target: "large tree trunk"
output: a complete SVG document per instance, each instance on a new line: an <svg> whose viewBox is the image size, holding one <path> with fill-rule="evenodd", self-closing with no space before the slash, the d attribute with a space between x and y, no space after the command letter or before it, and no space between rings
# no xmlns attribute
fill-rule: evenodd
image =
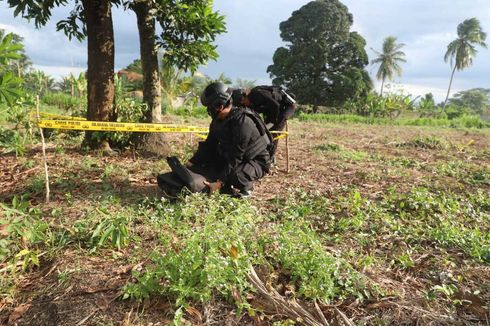
<svg viewBox="0 0 490 326"><path fill-rule="evenodd" d="M456 70L456 65L455 65L452 72L448 89L447 95L443 104L442 110L445 111L445 109L449 96L453 80L454 75Z"/></svg>
<svg viewBox="0 0 490 326"><path fill-rule="evenodd" d="M151 0L139 0L134 2L132 8L136 15L138 27L140 43L140 54L143 73L143 99L147 107L144 117L145 122L158 123L162 123L161 100L161 91L159 71L157 47L155 43L155 19L151 12ZM151 133L143 134L139 133L133 136L133 140L137 145L148 153L155 154L161 156L168 156L170 149L163 133Z"/></svg>
<svg viewBox="0 0 490 326"><path fill-rule="evenodd" d="M87 87L88 109L87 116L88 120L103 121L109 121L113 117L114 91L114 37L111 8L111 4L110 0L82 0L87 29L88 53ZM106 150L111 150L107 140L101 140L100 142L94 138L92 132L86 132L85 143L94 149L99 148Z"/></svg>
<svg viewBox="0 0 490 326"><path fill-rule="evenodd" d="M139 34L141 63L143 72L143 99L147 106L147 111L145 114L145 122L159 123L162 122L161 109L161 94L158 61L157 48L155 42L155 20L150 11L150 2L147 0L142 0L134 2L133 9L136 14Z"/></svg>

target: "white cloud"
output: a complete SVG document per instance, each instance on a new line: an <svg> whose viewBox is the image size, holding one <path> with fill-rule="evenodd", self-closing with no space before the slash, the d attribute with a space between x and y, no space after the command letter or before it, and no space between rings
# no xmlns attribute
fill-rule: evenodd
<svg viewBox="0 0 490 326"><path fill-rule="evenodd" d="M68 66L51 66L37 65L33 65L36 70L40 70L58 80L62 78L60 77L66 76L72 74L76 76L81 73L85 72L86 69L84 68Z"/></svg>
<svg viewBox="0 0 490 326"><path fill-rule="evenodd" d="M452 1L449 5L447 0L412 0L408 1L380 0L340 0L347 6L354 17L353 29L359 32L367 41L366 49L371 59L374 55L368 48L380 49L384 37L393 35L406 44L404 48L408 62L403 65L403 76L396 80L408 91L418 96L432 91L437 98L444 98L450 75L450 66L443 59L447 44L456 37L456 26L466 18L478 17L484 30L490 34L490 0L478 0ZM255 0L215 0L214 7L226 16L227 33L218 37L217 43L220 56L217 62L211 61L202 71L214 77L222 73L234 79L241 78L266 83L271 82L265 69L271 64L274 51L283 44L280 37L279 24L290 17L293 12L309 2L309 0L277 0L273 1ZM35 29L32 23L20 18L13 18L13 9L9 8L5 2L0 1L0 28L15 32L25 38L25 46L27 54L38 67L57 76L62 74L85 69L86 63L86 43L72 42L61 32L57 32L55 26L56 22L66 17L72 6L72 1L66 7L54 11L52 18L47 25L39 30ZM113 10L116 48L116 68L124 67L139 56L139 43L135 15L131 12L124 12L121 8ZM455 91L476 87L490 88L490 56L488 50L480 49L472 67L456 74L453 87ZM367 69L373 78L377 68L369 65Z"/></svg>

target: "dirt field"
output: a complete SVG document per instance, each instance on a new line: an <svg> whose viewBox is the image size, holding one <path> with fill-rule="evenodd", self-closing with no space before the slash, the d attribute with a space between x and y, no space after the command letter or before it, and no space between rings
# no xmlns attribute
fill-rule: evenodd
<svg viewBox="0 0 490 326"><path fill-rule="evenodd" d="M324 198L333 203L355 190L365 199L374 203L384 201L390 192L401 194L408 193L419 187L465 199L470 194L490 194L490 132L431 128L303 123L294 120L290 123L289 156L289 173L285 172L286 166L285 141L281 141L277 162L272 172L256 184L252 205L264 214L280 211L276 201L298 195L299 190L311 198ZM378 238L365 247L349 240L327 243L329 250L340 255L352 250L354 256L344 256L356 269L382 288L384 294L361 302L350 298L336 300L320 308L333 324L356 325L439 325L488 324L490 308L490 260L490 256L476 259L457 247L421 243L411 252L410 263L399 268L393 252L398 252L406 243L399 245L396 235L387 239ZM18 274L13 285L0 298L0 324L37 325L166 325L172 321L174 312L171 301L164 297L153 297L141 302L120 299L121 288L131 279L131 271L142 269L149 261L148 252L159 246L157 239L152 239L141 226L135 225L138 245L132 244L119 250L108 248L92 251L72 242L60 245L53 255L41 259L40 265ZM105 157L83 152L60 135L48 143L48 157L51 182L51 202L44 205L43 180L40 146L35 146L25 157L17 158L13 155L0 155L0 202L10 205L14 196L26 194L31 205L40 209L44 217L53 228L74 230L73 226L99 203L121 207L135 207L146 197L153 198L161 195L154 176L169 169L165 161L128 151L113 157ZM217 297L211 301L188 306L183 315L188 324L269 325L291 325L291 318L253 297L248 298L252 305L259 306L263 311L260 318L237 312L234 305ZM183 135L169 136L173 152L184 159L191 154L197 140ZM490 243L490 206L481 204L483 224L479 226ZM457 289L446 295L437 286L448 284L443 277L461 279ZM354 253L370 254L381 262L364 267L358 263ZM317 232L322 233L322 223L318 223ZM432 292L436 297L432 300L426 299Z"/></svg>

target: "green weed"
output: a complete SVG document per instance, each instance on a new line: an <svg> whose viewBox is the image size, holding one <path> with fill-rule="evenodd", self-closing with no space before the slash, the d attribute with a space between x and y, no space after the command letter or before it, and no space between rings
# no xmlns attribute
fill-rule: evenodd
<svg viewBox="0 0 490 326"><path fill-rule="evenodd" d="M45 179L44 175L33 175L28 182L28 186L27 187L28 191L34 194L42 193L44 191L45 185Z"/></svg>
<svg viewBox="0 0 490 326"><path fill-rule="evenodd" d="M41 219L41 211L31 207L25 196L13 198L11 207L0 203L0 211L4 216L0 221L0 233L2 236L0 239L0 264L11 262L6 269L15 272L19 265L25 270L33 266L39 266L39 258L40 251L44 244L49 242L49 225Z"/></svg>
<svg viewBox="0 0 490 326"><path fill-rule="evenodd" d="M297 295L312 299L319 299L329 302L334 299L345 298L353 296L362 300L371 296L370 290L362 276L355 271L346 261L334 256L326 251L319 237L305 221L299 220L287 221L275 228L275 240L266 246L274 249L268 254L274 266L281 266L281 272L291 276L291 281L298 285L298 291Z"/></svg>
<svg viewBox="0 0 490 326"><path fill-rule="evenodd" d="M148 217L157 217L162 219L161 226L165 232L161 236L161 240L168 249L166 253L156 252L152 254L154 266L141 274L136 274L137 283L128 284L125 291L125 297L140 299L147 297L152 294L167 295L174 299L177 307L181 307L188 300L194 300L205 303L216 292L229 299L233 299L232 290L236 289L241 295L249 286L246 275L253 258L250 246L255 233L254 225L259 217L253 209L248 205L223 196L216 196L209 198L202 196L194 195L188 197L181 203L174 205L164 202L151 203L150 207L153 211Z"/></svg>
<svg viewBox="0 0 490 326"><path fill-rule="evenodd" d="M412 159L411 158L402 156L398 157L388 157L377 155L371 155L371 159L381 162L387 166L398 167L408 168L419 169L422 167L422 164L416 160Z"/></svg>
<svg viewBox="0 0 490 326"><path fill-rule="evenodd" d="M0 127L0 148L5 154L10 153L15 153L16 157L24 156L27 150L27 141L25 136L24 136L18 131L7 129Z"/></svg>
<svg viewBox="0 0 490 326"><path fill-rule="evenodd" d="M354 151L348 150L337 144L331 143L327 143L329 144L321 145L314 147L314 150L326 152L332 152L337 153L337 154L342 160L351 161L361 161L365 159L369 156L368 153L361 151Z"/></svg>
<svg viewBox="0 0 490 326"><path fill-rule="evenodd" d="M479 166L461 161L452 161L448 162L439 163L435 168L436 172L441 175L453 177L459 180L464 183L473 184L485 184L490 185L490 168L483 166Z"/></svg>
<svg viewBox="0 0 490 326"><path fill-rule="evenodd" d="M128 172L124 169L119 166L111 164L106 164L108 165L105 165L103 170L100 176L102 180L106 183L121 180L126 180L128 176Z"/></svg>
<svg viewBox="0 0 490 326"><path fill-rule="evenodd" d="M418 136L410 140L410 141L398 143L396 146L399 147L406 147L426 149L444 149L448 147L447 143L443 140L435 136L430 136L422 137Z"/></svg>
<svg viewBox="0 0 490 326"><path fill-rule="evenodd" d="M81 161L80 164L81 169L85 172L89 172L94 170L98 168L99 164L99 161L92 157L88 156L84 156Z"/></svg>
<svg viewBox="0 0 490 326"><path fill-rule="evenodd" d="M128 243L129 239L129 231L128 226L130 222L129 218L127 216L119 214L114 215L110 215L108 212L101 209L96 210L104 217L98 224L92 234L90 238L91 245L95 248L101 247L109 243L114 247L119 250Z"/></svg>
<svg viewBox="0 0 490 326"><path fill-rule="evenodd" d="M298 117L300 121L313 121L318 122L341 123L380 125L407 126L422 126L433 127L456 128L476 128L481 129L486 128L490 128L490 123L483 120L477 116L465 116L451 120L447 119L427 118L418 118L414 119L404 118L393 119L387 118L364 117L359 115L345 114L338 115L332 114L311 114L300 112Z"/></svg>

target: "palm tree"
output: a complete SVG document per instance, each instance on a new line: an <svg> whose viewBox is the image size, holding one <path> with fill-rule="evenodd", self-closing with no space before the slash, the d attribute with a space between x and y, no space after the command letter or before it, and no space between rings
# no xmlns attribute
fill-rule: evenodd
<svg viewBox="0 0 490 326"><path fill-rule="evenodd" d="M402 43L396 44L397 38L393 36L389 36L384 39L382 52L371 49L379 56L371 61L371 64L380 64L379 68L377 72L376 77L378 80L382 80L381 89L380 95L383 96L383 91L384 83L386 79L392 80L394 72L400 77L402 70L399 63L406 62L405 56L404 52L400 50L405 44Z"/></svg>
<svg viewBox="0 0 490 326"><path fill-rule="evenodd" d="M486 41L486 33L483 32L478 19L476 18L471 18L464 21L458 25L457 30L458 38L453 41L448 45L446 53L444 57L446 63L449 59L451 65L453 68L447 94L446 98L443 105L443 109L445 108L449 95L455 71L458 70L462 70L471 66L473 62L473 57L476 56L477 51L474 46L479 45L487 49Z"/></svg>

